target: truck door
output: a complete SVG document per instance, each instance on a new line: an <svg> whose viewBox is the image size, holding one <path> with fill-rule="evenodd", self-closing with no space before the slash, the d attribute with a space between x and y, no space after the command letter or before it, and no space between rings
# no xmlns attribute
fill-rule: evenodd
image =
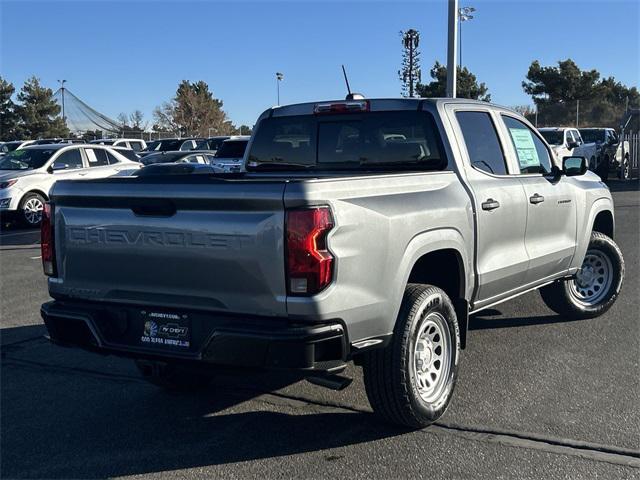
<svg viewBox="0 0 640 480"><path fill-rule="evenodd" d="M530 260L525 280L527 284L557 275L567 270L576 249L576 230L577 226L575 194L573 186L565 176L557 177L551 176L551 154L544 143L532 129L520 120L507 114L501 114L510 141L509 150L515 159L520 171L518 176L526 194L527 214L525 245Z"/></svg>
<svg viewBox="0 0 640 480"><path fill-rule="evenodd" d="M528 263L528 258L524 242L526 226L527 204L521 182L516 176L509 175L504 149L496 130L494 114L487 108L477 106L449 105L451 116L458 145L464 158L464 168L468 182L473 192L476 223L476 262L478 288L476 294L476 305L480 303L487 304L496 301L522 286Z"/></svg>

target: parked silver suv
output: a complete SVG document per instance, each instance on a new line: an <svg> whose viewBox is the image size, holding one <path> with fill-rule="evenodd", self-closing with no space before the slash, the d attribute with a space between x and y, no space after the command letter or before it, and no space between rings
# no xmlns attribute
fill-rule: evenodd
<svg viewBox="0 0 640 480"><path fill-rule="evenodd" d="M51 144L24 147L13 151L0 158L0 215L5 216L17 216L19 221L27 226L36 226L40 223L44 204L49 199L49 192L56 181L62 179L102 178L116 174L122 170L130 170L140 166L113 149L101 145Z"/></svg>

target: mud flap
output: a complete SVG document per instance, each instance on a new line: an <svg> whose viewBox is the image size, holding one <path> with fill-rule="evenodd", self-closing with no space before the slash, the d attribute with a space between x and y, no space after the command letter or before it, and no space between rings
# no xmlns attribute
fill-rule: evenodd
<svg viewBox="0 0 640 480"><path fill-rule="evenodd" d="M466 344L467 334L469 318L469 306L468 302L464 299L456 299L454 302L454 306L460 330L460 335L461 349L466 349Z"/></svg>

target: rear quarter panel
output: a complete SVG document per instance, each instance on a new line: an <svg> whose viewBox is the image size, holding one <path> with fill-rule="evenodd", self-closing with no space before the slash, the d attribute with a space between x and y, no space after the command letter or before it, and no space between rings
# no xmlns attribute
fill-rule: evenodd
<svg viewBox="0 0 640 480"><path fill-rule="evenodd" d="M315 297L287 297L287 310L290 317L317 319L342 319L347 325L351 343L392 332L410 271L417 260L426 253L445 248L455 248L462 258L467 275L472 275L473 233L473 221L470 199L454 172L431 172L425 173L382 175L291 183L286 187L284 201L286 208L316 205L329 205L332 209L335 225L329 236L329 247L336 259L333 284Z"/></svg>

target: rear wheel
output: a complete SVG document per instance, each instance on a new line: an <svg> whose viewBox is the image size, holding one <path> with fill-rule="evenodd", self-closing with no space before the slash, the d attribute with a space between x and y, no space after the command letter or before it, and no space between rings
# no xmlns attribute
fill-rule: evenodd
<svg viewBox="0 0 640 480"><path fill-rule="evenodd" d="M397 319L392 342L385 348L368 352L362 360L365 385L368 398L375 413L387 422L415 428L421 428L429 425L443 415L451 400L457 377L458 362L460 354L460 334L454 307L445 292L435 286L411 284L406 288L402 305Z"/></svg>
<svg viewBox="0 0 640 480"><path fill-rule="evenodd" d="M175 363L171 363L142 360L135 360L136 365L145 380L161 388L171 391L192 391L206 388L211 383L212 375L204 372Z"/></svg>
<svg viewBox="0 0 640 480"><path fill-rule="evenodd" d="M28 227L38 227L42 219L42 213L44 208L45 200L43 196L37 193L32 192L25 195L22 200L19 207L19 214L21 223Z"/></svg>
<svg viewBox="0 0 640 480"><path fill-rule="evenodd" d="M593 232L581 269L574 278L558 281L539 290L546 305L557 313L571 319L580 319L597 317L605 313L615 302L621 289L625 270L624 260L619 248L612 239L599 232Z"/></svg>

